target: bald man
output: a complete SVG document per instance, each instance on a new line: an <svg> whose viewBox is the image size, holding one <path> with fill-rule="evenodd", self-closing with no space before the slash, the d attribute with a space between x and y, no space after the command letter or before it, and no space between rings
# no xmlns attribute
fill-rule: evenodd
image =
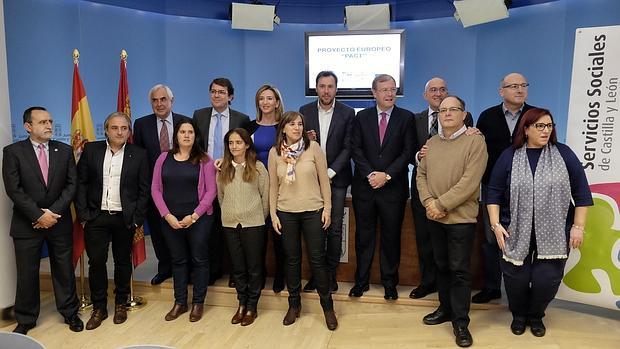
<svg viewBox="0 0 620 349"><path fill-rule="evenodd" d="M410 292L409 297L415 299L422 298L436 291L436 267L433 255L432 248L428 231L428 220L426 216L426 210L419 200L419 194L416 187L416 172L417 166L426 153L426 140L441 131L441 125L438 121L438 111L440 103L448 96L448 88L446 83L441 77L434 77L425 84L423 98L428 102L428 107L422 111L415 114L415 127L418 141L418 146L415 152L415 157L411 164L415 165L411 179L411 194L412 198L411 203L414 220L419 263L420 277L420 284ZM467 112L465 120L465 125L469 127L473 126L473 120L471 114Z"/></svg>
<svg viewBox="0 0 620 349"><path fill-rule="evenodd" d="M501 274L499 262L500 256L500 251L494 234L491 230L488 214L486 208L486 199L487 187L490 174L500 154L511 145L516 127L524 113L534 107L525 103L528 96L528 90L529 84L524 76L518 73L510 73L500 81L499 94L503 100L500 104L486 109L481 113L476 126L484 134L488 153L488 160L485 173L482 180L482 185L483 221L486 240L482 246L484 258L484 282L482 291L472 297L472 303L486 303L492 300L501 298Z"/></svg>

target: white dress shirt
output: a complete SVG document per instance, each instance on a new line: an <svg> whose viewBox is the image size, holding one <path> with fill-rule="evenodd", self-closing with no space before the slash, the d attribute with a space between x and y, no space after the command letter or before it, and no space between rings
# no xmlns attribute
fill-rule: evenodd
<svg viewBox="0 0 620 349"><path fill-rule="evenodd" d="M110 211L122 211L120 192L120 184L125 145L114 154L108 143L107 144L103 165L103 185L101 205L101 210Z"/></svg>

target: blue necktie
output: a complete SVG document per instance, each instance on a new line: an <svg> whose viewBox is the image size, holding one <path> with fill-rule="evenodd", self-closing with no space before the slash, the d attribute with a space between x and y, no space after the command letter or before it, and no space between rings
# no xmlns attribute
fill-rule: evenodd
<svg viewBox="0 0 620 349"><path fill-rule="evenodd" d="M216 115L216 120L217 120L214 131L214 141L213 158L216 159L222 159L223 149L222 125L221 119L223 114L218 113Z"/></svg>

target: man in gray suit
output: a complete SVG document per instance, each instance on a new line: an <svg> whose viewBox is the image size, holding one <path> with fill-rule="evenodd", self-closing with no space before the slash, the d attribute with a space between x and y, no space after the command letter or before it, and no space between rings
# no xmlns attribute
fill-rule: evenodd
<svg viewBox="0 0 620 349"><path fill-rule="evenodd" d="M200 109L194 111L193 118L196 122L199 128L203 142L204 148L213 159L222 159L224 148L223 140L225 135L229 130L241 127L250 121L247 115L229 108L234 96L234 87L229 79L220 77L213 80L210 85L209 89L211 102L212 106ZM221 250L224 246L221 230L221 217L219 204L214 204L214 214L215 218L213 228L209 240L209 266L210 273L209 284L212 285L216 280L220 278L222 273L221 266Z"/></svg>
<svg viewBox="0 0 620 349"><path fill-rule="evenodd" d="M419 286L412 290L409 297L414 299L421 298L436 291L436 268L430 238L427 227L428 221L425 208L420 201L416 185L416 172L417 166L426 153L427 147L425 143L431 137L437 134L442 127L438 121L438 111L440 103L448 96L448 88L446 83L442 78L434 77L426 83L423 95L424 99L428 102L428 107L422 111L415 114L415 125L417 138L419 142L412 163L415 167L411 179L411 204L412 208L418 253L420 275L420 282ZM471 115L468 111L465 121L465 125L470 128L473 124L473 120Z"/></svg>

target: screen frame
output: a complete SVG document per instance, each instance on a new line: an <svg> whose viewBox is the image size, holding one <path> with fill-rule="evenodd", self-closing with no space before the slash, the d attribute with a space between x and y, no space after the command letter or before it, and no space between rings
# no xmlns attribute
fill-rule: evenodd
<svg viewBox="0 0 620 349"><path fill-rule="evenodd" d="M366 30L344 31L324 31L304 32L305 64L305 97L317 97L316 88L310 88L310 79L315 79L316 76L309 77L309 54L308 50L309 44L309 38L315 36L337 36L360 35L369 35L396 34L400 35L400 56L398 84L397 89L396 96L401 98L404 94L405 54L405 29L390 29L386 30ZM371 86L361 88L339 88L335 97L347 99L368 99L373 97Z"/></svg>

